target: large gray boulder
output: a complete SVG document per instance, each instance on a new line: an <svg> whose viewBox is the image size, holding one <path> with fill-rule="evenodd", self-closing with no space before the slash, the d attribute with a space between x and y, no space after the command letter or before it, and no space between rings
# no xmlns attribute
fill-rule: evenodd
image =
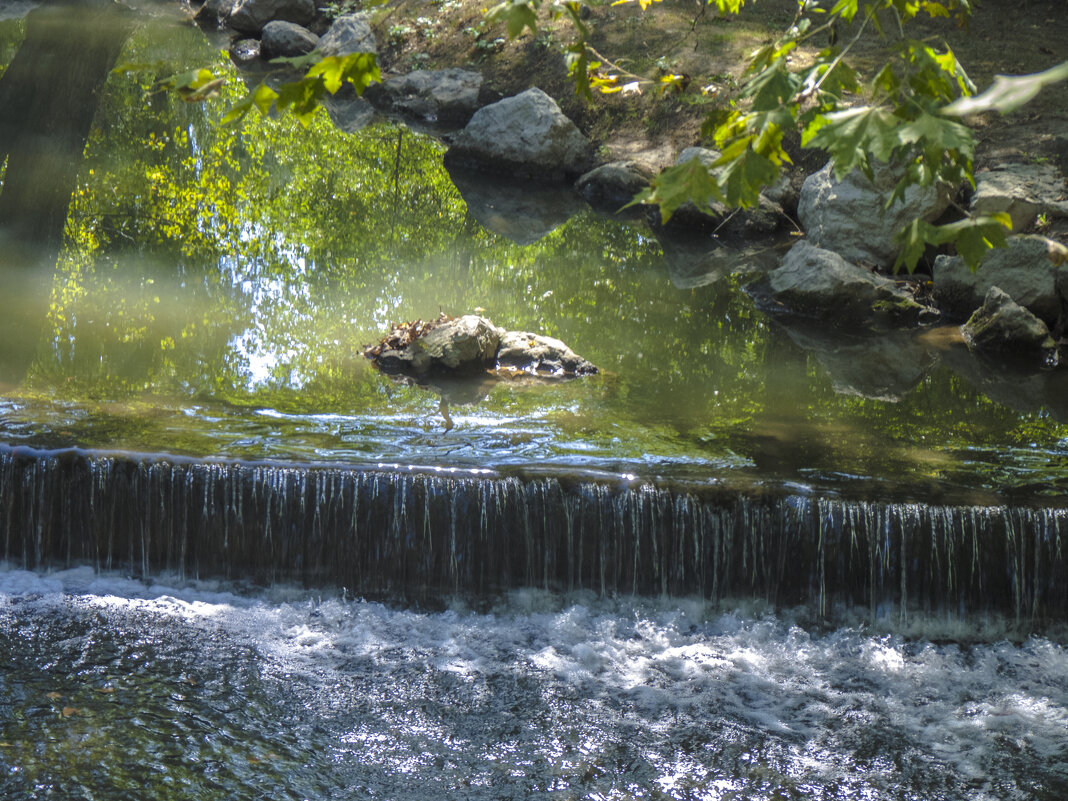
<svg viewBox="0 0 1068 801"><path fill-rule="evenodd" d="M452 124L457 125L467 123L478 108L478 100L483 80L481 73L458 68L439 70L417 70L405 75L390 77L381 84L368 89L368 99L381 107L431 123Z"/></svg>
<svg viewBox="0 0 1068 801"><path fill-rule="evenodd" d="M975 175L976 190L971 201L971 211L976 214L990 214L996 212L1007 212L1011 217L1014 231L1024 231L1033 226L1039 214L1044 213L1051 216L1068 217L1068 190L1064 177L1055 165L1046 163L1042 164L1006 164Z"/></svg>
<svg viewBox="0 0 1068 801"><path fill-rule="evenodd" d="M561 340L546 336L527 332L506 331L501 336L497 359L497 367L506 367L531 373L559 375L581 375L598 373L597 367L576 353Z"/></svg>
<svg viewBox="0 0 1068 801"><path fill-rule="evenodd" d="M1055 344L1046 325L1026 309L1013 301L1010 296L994 285L988 292L983 304L960 329L970 349L998 353L1017 353L1037 355L1045 362L1049 361L1055 353Z"/></svg>
<svg viewBox="0 0 1068 801"><path fill-rule="evenodd" d="M231 13L227 23L235 31L248 34L259 34L270 21L285 21L303 25L309 24L315 16L315 0L238 0Z"/></svg>
<svg viewBox="0 0 1068 801"><path fill-rule="evenodd" d="M874 183L858 170L853 170L840 181L834 178L832 163L807 178L803 185L798 208L799 219L812 245L837 253L847 260L856 263L866 263L885 269L892 267L900 250L893 238L902 227L917 218L932 222L946 210L951 198L951 192L945 187L910 187L905 191L903 200L897 201L888 210L884 208L902 174L900 170L876 161L873 165Z"/></svg>
<svg viewBox="0 0 1068 801"><path fill-rule="evenodd" d="M837 254L817 247L806 241L800 241L784 256L781 267L770 272L765 280L751 290L766 307L817 318L848 323L861 323L880 317L887 317L905 322L933 320L937 315L933 310L916 302L911 295L892 280L850 263Z"/></svg>
<svg viewBox="0 0 1068 801"><path fill-rule="evenodd" d="M377 44L367 19L364 14L350 14L338 17L321 37L318 48L319 52L326 56L346 56L355 53L378 53Z"/></svg>
<svg viewBox="0 0 1068 801"><path fill-rule="evenodd" d="M302 26L287 21L271 21L264 26L261 39L260 52L263 58L292 57L304 55L312 51L319 42L319 37Z"/></svg>
<svg viewBox="0 0 1068 801"><path fill-rule="evenodd" d="M570 119L565 116L554 100L538 88L532 88L520 94L486 106L477 111L446 153L446 162L495 172L532 177L545 180L561 180L569 176L577 176L588 168L592 159L591 145Z"/></svg>
<svg viewBox="0 0 1068 801"><path fill-rule="evenodd" d="M938 256L933 267L934 296L942 311L950 317L965 319L982 304L990 288L996 286L1049 325L1054 325L1068 305L1068 265L1056 266L1049 257L1049 241L1039 235L1009 236L1006 248L995 248L988 252L973 274L960 256Z"/></svg>

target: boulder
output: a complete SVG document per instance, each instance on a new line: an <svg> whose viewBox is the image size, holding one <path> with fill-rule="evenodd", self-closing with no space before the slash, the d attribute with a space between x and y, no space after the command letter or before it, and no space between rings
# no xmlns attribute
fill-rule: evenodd
<svg viewBox="0 0 1068 801"><path fill-rule="evenodd" d="M239 0L206 0L194 15L194 20L201 25L219 26L225 24L229 19L236 5Z"/></svg>
<svg viewBox="0 0 1068 801"><path fill-rule="evenodd" d="M792 247L783 259L781 266L768 274L767 278L749 290L764 306L822 319L847 323L863 323L878 317L887 317L904 322L932 322L937 316L937 312L915 301L911 295L892 280L850 263L837 254L817 247L806 241L801 241Z"/></svg>
<svg viewBox="0 0 1068 801"><path fill-rule="evenodd" d="M312 51L319 42L319 37L305 28L294 23L282 21L271 21L265 25L262 32L260 52L263 58L269 59L279 57L294 57L304 55Z"/></svg>
<svg viewBox="0 0 1068 801"><path fill-rule="evenodd" d="M449 166L450 177L463 199L469 212L483 227L520 245L528 245L541 239L583 209L583 202L567 187L530 181L502 182L480 172Z"/></svg>
<svg viewBox="0 0 1068 801"><path fill-rule="evenodd" d="M847 260L856 263L868 263L885 270L893 266L900 248L893 239L901 228L917 217L932 222L946 210L952 194L946 187L910 187L905 191L903 200L897 201L888 209L883 208L902 174L902 170L876 161L873 165L874 183L860 170L853 170L840 181L834 177L832 163L805 179L798 208L798 216L809 240L815 246L837 253Z"/></svg>
<svg viewBox="0 0 1068 801"><path fill-rule="evenodd" d="M440 70L417 70L405 75L395 76L368 88L367 98L380 107L432 123L461 125L469 121L479 105L479 95L483 81L482 73L458 68Z"/></svg>
<svg viewBox="0 0 1068 801"><path fill-rule="evenodd" d="M501 335L497 359L498 368L505 367L532 373L560 375L564 374L579 375L598 373L597 367L577 354L561 341L554 338L527 332L508 331Z"/></svg>
<svg viewBox="0 0 1068 801"><path fill-rule="evenodd" d="M1049 240L1037 235L1009 236L1006 248L995 248L988 252L973 274L960 256L938 256L933 267L934 297L943 313L958 319L965 319L981 305L990 288L996 285L1013 299L1049 325L1054 325L1068 305L1068 265L1056 266L1049 257Z"/></svg>
<svg viewBox="0 0 1068 801"><path fill-rule="evenodd" d="M520 94L483 107L477 111L446 153L446 164L453 164L501 173L548 180L558 180L583 173L592 161L591 144L563 113L553 99L539 89L533 88Z"/></svg>
<svg viewBox="0 0 1068 801"><path fill-rule="evenodd" d="M1011 217L1014 231L1025 231L1033 226L1038 215L1044 213L1051 216L1068 217L1068 190L1064 177L1054 164L1006 164L975 175L975 192L971 201L971 211L976 214L988 214L996 212L1007 212Z"/></svg>
<svg viewBox="0 0 1068 801"><path fill-rule="evenodd" d="M378 53L377 46L372 30L364 14L350 14L338 17L320 39L318 49L324 56L344 56L356 53Z"/></svg>
<svg viewBox="0 0 1068 801"><path fill-rule="evenodd" d="M473 372L494 366L500 339L500 331L488 320L476 315L466 315L458 318L443 317L421 329L419 322L411 336L393 337L400 327L396 328L377 348L369 349L364 353L383 369L423 374L435 371L445 371L454 373Z"/></svg>
<svg viewBox="0 0 1068 801"><path fill-rule="evenodd" d="M576 189L589 204L596 209L615 213L632 200L637 193L648 187L653 176L652 171L636 161L615 161L597 167L581 176L576 183Z"/></svg>
<svg viewBox="0 0 1068 801"><path fill-rule="evenodd" d="M227 24L235 31L257 36L270 21L285 21L303 25L309 24L315 16L315 0L238 0L231 13Z"/></svg>
<svg viewBox="0 0 1068 801"><path fill-rule="evenodd" d="M1038 356L1046 364L1055 356L1055 344L1046 325L1025 308L1014 302L1010 296L994 285L989 289L982 305L960 329L969 348L979 351L1005 354L1018 353Z"/></svg>
<svg viewBox="0 0 1068 801"><path fill-rule="evenodd" d="M677 208L668 224L674 228L699 229L712 231L721 238L746 240L775 233L786 219L781 206L762 193L756 207L744 209L738 208L733 209L713 199L705 208L699 208L693 203L688 201ZM697 147L690 147L683 150L676 159L677 166L697 158L708 170L720 156L719 150Z"/></svg>

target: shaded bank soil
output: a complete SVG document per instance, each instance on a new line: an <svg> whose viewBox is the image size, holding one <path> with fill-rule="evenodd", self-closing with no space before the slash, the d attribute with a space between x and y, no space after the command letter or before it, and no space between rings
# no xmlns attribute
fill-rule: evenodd
<svg viewBox="0 0 1068 801"><path fill-rule="evenodd" d="M590 8L593 47L624 70L653 80L669 71L686 75L690 86L684 93L661 96L651 86L638 95L598 95L591 104L579 99L567 77L562 50L571 37L570 24L541 13L537 37L528 32L510 42L502 25L486 23L483 13L486 4L472 0L400 0L375 12L374 23L386 71L465 66L481 70L491 92L507 96L536 84L556 98L570 117L600 146L602 160L640 154L656 167L668 163L681 149L700 141L700 123L712 102L698 90L712 85L726 98L742 79L747 54L785 30L793 18L796 0L758 0L734 17L720 18L714 9L689 0L665 0L642 12L637 3L595 6ZM982 90L996 74L1023 74L1044 70L1068 58L1068 16L1063 0L985 0L976 10L967 31L946 20L918 20L907 31L938 46L945 40ZM978 140L977 169L998 161L1056 161L1068 173L1068 84L1047 89L1023 109L1005 117L992 114L973 120ZM859 41L851 61L869 75L884 61L888 45L874 30ZM338 11L356 7L352 2L333 5ZM811 58L812 48L798 57Z"/></svg>

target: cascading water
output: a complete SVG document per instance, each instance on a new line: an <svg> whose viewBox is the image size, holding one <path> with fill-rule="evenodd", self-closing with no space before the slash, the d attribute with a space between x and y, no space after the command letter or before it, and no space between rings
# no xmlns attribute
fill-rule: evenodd
<svg viewBox="0 0 1068 801"><path fill-rule="evenodd" d="M1063 620L1068 608L1068 508L934 506L918 503L857 501L774 492L753 495L550 478L522 478L466 472L423 472L317 466L227 463L6 448L0 451L0 518L5 556L31 569L87 564L105 570L121 568L144 577L163 572L198 578L216 577L343 586L359 595L419 598L447 593L483 596L523 587L618 594L759 598L777 605L815 604L825 617L835 605L868 605L872 615L999 613L1034 625Z"/></svg>

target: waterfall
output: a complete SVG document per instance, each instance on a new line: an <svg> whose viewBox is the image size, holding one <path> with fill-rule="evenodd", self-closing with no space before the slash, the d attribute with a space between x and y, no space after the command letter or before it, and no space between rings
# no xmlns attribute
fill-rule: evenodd
<svg viewBox="0 0 1068 801"><path fill-rule="evenodd" d="M999 613L1035 623L1063 620L1068 612L1068 509L1001 505L963 506L848 500L787 492L729 493L551 477L525 478L462 472L197 461L161 456L140 456L0 447L0 540L5 558L32 570L86 564L139 576L168 572L191 578L221 577L259 582L297 581L312 585L336 585L366 596L428 597L438 593L491 594L517 587L594 591L603 594L699 595L711 599L754 597L779 605L814 604L825 617L837 605L864 606L881 615Z"/></svg>

